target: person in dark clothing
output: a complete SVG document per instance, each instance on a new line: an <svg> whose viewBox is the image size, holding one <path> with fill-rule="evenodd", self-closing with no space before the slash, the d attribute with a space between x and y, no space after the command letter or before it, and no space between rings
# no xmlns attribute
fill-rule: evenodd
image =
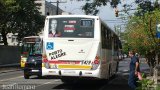
<svg viewBox="0 0 160 90"><path fill-rule="evenodd" d="M138 78L137 79L137 74L140 70L139 65L139 59L135 56L135 52L133 51L129 51L129 56L131 57L130 66L130 71L128 80L128 84L132 90L135 90L137 86L137 82Z"/></svg>

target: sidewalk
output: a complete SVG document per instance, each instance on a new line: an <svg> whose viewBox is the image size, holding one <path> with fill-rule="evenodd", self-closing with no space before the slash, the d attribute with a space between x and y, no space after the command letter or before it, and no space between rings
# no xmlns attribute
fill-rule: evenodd
<svg viewBox="0 0 160 90"><path fill-rule="evenodd" d="M157 79L157 84L160 85L160 76L158 76ZM152 80L153 80L153 76L147 76L147 79Z"/></svg>
<svg viewBox="0 0 160 90"><path fill-rule="evenodd" d="M148 66L148 69L143 69L143 67L140 69L142 69L142 73L145 73L146 77L146 79L151 80L151 81L154 80L152 75L151 77L150 74L150 69L145 59L146 58L141 58L140 60L141 62L140 63L146 66ZM157 85L159 85L160 87L160 74L157 78ZM153 84L154 87L156 87L156 83L155 85ZM159 74L160 69L158 72ZM155 90L157 90L156 88ZM159 88L158 90L160 90ZM153 89L152 88L152 90L153 90Z"/></svg>
<svg viewBox="0 0 160 90"><path fill-rule="evenodd" d="M118 77L112 80L105 86L98 90L131 90L128 85L128 75L118 75Z"/></svg>

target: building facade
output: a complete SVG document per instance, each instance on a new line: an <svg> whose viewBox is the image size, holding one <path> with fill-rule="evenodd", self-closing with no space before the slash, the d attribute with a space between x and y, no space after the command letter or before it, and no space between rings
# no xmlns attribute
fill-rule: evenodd
<svg viewBox="0 0 160 90"><path fill-rule="evenodd" d="M57 7L49 2L48 2L45 0L36 0L35 3L38 3L39 7L38 5L39 11L41 14L42 15L46 16L47 14L52 15L56 15L56 13ZM18 45L18 41L17 37L18 33L12 34L14 33L8 33L7 36L7 41L9 46L17 46ZM2 38L3 40L1 33L0 36L0 45L4 45L2 42ZM57 14L62 14L63 10L59 8L58 7L59 12L58 10L59 13ZM40 35L44 33L40 32L39 35L40 33ZM52 0L54 1L56 0Z"/></svg>
<svg viewBox="0 0 160 90"><path fill-rule="evenodd" d="M5 36L7 37L7 41L9 46L17 46L18 44L18 38L17 40L18 33L12 34L14 33L9 33ZM3 39L3 38L1 34L0 35L0 45L5 45L2 43Z"/></svg>
<svg viewBox="0 0 160 90"><path fill-rule="evenodd" d="M41 14L46 16L47 14L52 15L56 15L57 10L57 6L54 5L50 2L45 1L47 0L36 0L35 3L37 3L41 6L39 6L39 11ZM63 11L62 9L58 8L58 14L61 15ZM55 0L50 0L52 1L57 1ZM57 2L53 2L55 3Z"/></svg>

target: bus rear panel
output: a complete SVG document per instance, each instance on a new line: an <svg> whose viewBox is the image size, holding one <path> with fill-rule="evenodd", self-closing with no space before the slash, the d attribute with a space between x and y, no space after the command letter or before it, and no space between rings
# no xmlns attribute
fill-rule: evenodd
<svg viewBox="0 0 160 90"><path fill-rule="evenodd" d="M58 15L56 16L48 16L46 19L44 31L43 48L42 75L45 76L51 75L52 76L59 76L60 78L65 77L77 77L92 78L96 78L100 79L105 78L106 80L109 76L105 75L108 74L109 62L107 62L106 56L104 59L104 52L110 54L108 53L112 53L112 50L104 51L108 49L103 50L102 46L101 33L101 22L100 18L96 16L76 15ZM112 59L112 57L109 58ZM110 61L112 60L107 60Z"/></svg>

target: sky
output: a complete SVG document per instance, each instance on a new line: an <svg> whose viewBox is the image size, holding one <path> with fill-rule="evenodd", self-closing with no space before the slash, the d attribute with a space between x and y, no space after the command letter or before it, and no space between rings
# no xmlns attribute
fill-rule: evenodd
<svg viewBox="0 0 160 90"><path fill-rule="evenodd" d="M99 7L100 12L97 14L98 17L99 15L101 19L112 29L114 29L114 26L120 25L124 25L125 22L122 22L122 18L121 20L120 17L115 17L115 9L110 6L110 3L109 3L105 6L103 6ZM59 3L59 8L61 8L63 10L67 12L70 12L74 14L81 14L79 15L83 14L82 15L85 13L81 10L82 6L87 2L85 0L81 1L73 0L62 0L62 2L66 1L66 3ZM118 10L120 11L124 8L121 7L125 4L135 4L133 2L135 1L133 0L121 0L121 4L118 5ZM50 1L54 2L52 1L58 1L56 0L46 0L50 2ZM54 5L56 6L56 2ZM118 13L120 14L122 12Z"/></svg>

